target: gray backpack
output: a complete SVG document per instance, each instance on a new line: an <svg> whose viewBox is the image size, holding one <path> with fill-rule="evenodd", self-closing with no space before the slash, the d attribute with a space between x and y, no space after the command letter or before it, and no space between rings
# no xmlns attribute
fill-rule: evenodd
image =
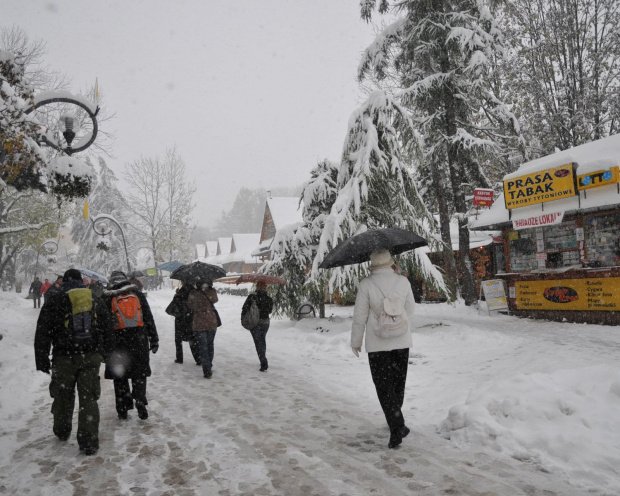
<svg viewBox="0 0 620 496"><path fill-rule="evenodd" d="M246 312L241 318L241 323L244 328L248 330L253 330L258 324L260 317L259 309L255 298L253 298L249 308Z"/></svg>

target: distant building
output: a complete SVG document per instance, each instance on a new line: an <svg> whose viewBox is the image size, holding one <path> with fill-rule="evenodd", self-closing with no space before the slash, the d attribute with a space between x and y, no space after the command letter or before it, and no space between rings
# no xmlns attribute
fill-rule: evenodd
<svg viewBox="0 0 620 496"><path fill-rule="evenodd" d="M252 256L256 257L262 261L270 260L272 255L271 248L272 243L276 234L284 229L295 229L303 223L301 207L299 205L299 198L295 197L276 197L266 199L265 209L262 228L258 247L252 252Z"/></svg>

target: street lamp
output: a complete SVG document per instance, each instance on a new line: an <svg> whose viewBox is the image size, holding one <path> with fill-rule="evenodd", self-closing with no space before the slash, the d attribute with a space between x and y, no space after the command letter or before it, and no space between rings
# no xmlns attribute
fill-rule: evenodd
<svg viewBox="0 0 620 496"><path fill-rule="evenodd" d="M61 151L70 156L74 153L82 151L89 147L96 139L98 132L98 126L96 117L100 109L97 105L86 98L74 95L66 91L44 91L35 96L34 101L34 105L24 112L28 114L37 109L43 106L58 103L65 103L70 104L84 111L92 123L92 128L81 136L78 141L77 146L72 147L73 140L81 129L80 123L76 113L66 112L61 115L59 119L58 127L64 138L66 143L64 147L58 142L53 134L49 132L42 136L42 143L56 150Z"/></svg>
<svg viewBox="0 0 620 496"><path fill-rule="evenodd" d="M121 234L122 239L125 253L126 257L126 261L128 274L131 272L131 268L130 264L125 236L122 226L112 216L105 214L101 214L94 217L96 218L90 217L89 218L92 224L92 228L96 234L101 236L105 236L111 233L112 229L106 226L101 228L101 230L97 230L96 223L105 220L109 221L115 224L118 228Z"/></svg>
<svg viewBox="0 0 620 496"><path fill-rule="evenodd" d="M50 245L50 248L45 248L48 255L54 255L58 250L58 244L53 240L47 240L42 242L37 249L37 256L34 276L36 277L38 273L39 257L42 248L46 247L46 245Z"/></svg>

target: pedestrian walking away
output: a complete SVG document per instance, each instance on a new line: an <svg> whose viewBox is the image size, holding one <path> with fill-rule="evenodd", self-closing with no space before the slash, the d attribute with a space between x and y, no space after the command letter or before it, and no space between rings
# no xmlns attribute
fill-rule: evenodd
<svg viewBox="0 0 620 496"><path fill-rule="evenodd" d="M190 350L196 365L201 365L200 351L192 330L193 319L193 315L187 304L188 297L190 292L190 286L181 282L181 286L177 289L172 301L166 309L166 313L175 317L175 348L176 354L175 363L183 364L183 342L188 341Z"/></svg>
<svg viewBox="0 0 620 496"><path fill-rule="evenodd" d="M32 294L33 304L34 302L34 308L41 307L41 292L42 284L38 277L35 277L29 289L29 295Z"/></svg>
<svg viewBox="0 0 620 496"><path fill-rule="evenodd" d="M120 271L113 271L110 276L108 286L103 293L103 300L107 314L105 348L105 379L113 380L116 408L119 419L128 419L128 411L134 408L134 403L140 419L146 420L148 416L146 390L147 392L147 379L151 374L149 351L155 354L159 347L159 339L154 320L146 297L136 286L131 284L124 273Z"/></svg>
<svg viewBox="0 0 620 496"><path fill-rule="evenodd" d="M396 274L394 270L394 262L389 251L384 248L373 252L370 257L371 265L371 275L361 281L359 285L354 310L351 337L351 345L354 355L359 356L363 342L368 355L371 374L380 404L390 430L389 448L397 447L410 432L405 423L402 411L408 366L409 350L412 344L409 322L412 318L415 303L409 281L403 276Z"/></svg>
<svg viewBox="0 0 620 496"><path fill-rule="evenodd" d="M212 364L214 356L214 342L217 328L222 324L214 305L218 300L217 294L210 281L206 282L197 282L190 291L188 298L188 307L193 313L192 329L200 351L200 359L202 366L204 377L208 379L212 378Z"/></svg>
<svg viewBox="0 0 620 496"><path fill-rule="evenodd" d="M242 320L246 314L251 311L252 304L255 303L258 308L259 318L256 326L250 329L260 363L260 371L265 372L268 368L268 361L266 357L266 337L270 324L270 314L273 308L273 299L266 293L267 285L265 282L258 282L256 285L256 292L249 295L243 305L241 313Z"/></svg>
<svg viewBox="0 0 620 496"><path fill-rule="evenodd" d="M44 305L47 300L46 294L47 294L48 289L52 286L48 279L46 278L45 278L40 290L41 296L42 294L44 301Z"/></svg>
<svg viewBox="0 0 620 496"><path fill-rule="evenodd" d="M79 405L77 439L79 447L87 456L96 453L99 447L99 414L98 401L101 391L99 371L102 362L103 330L100 326L102 309L101 301L94 298L91 291L82 283L80 272L73 268L64 273L61 289L51 296L47 304L42 309L37 322L34 345L36 369L51 375L49 390L52 398L53 432L60 440L65 441L69 438L72 430L72 420L75 404L75 391L77 386ZM49 356L51 351L52 357L51 364Z"/></svg>

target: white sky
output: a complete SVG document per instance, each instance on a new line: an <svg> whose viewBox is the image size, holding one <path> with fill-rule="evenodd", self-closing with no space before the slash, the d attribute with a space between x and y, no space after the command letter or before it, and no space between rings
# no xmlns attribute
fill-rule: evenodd
<svg viewBox="0 0 620 496"><path fill-rule="evenodd" d="M339 0L202 0L152 1L3 0L1 26L16 25L25 29L31 37L47 41L49 65L73 78L73 92L85 91L98 76L108 110L117 112L117 117L108 127L117 133L114 156L108 163L118 174L123 164L140 157L162 155L167 147L176 145L198 187L209 192L197 195L196 219L201 225L217 220L222 210L228 210L241 186L256 187L295 186L306 180L310 168L321 158L339 160L349 116L363 98L355 78L361 52L373 40L373 28L360 19L358 2Z"/></svg>

